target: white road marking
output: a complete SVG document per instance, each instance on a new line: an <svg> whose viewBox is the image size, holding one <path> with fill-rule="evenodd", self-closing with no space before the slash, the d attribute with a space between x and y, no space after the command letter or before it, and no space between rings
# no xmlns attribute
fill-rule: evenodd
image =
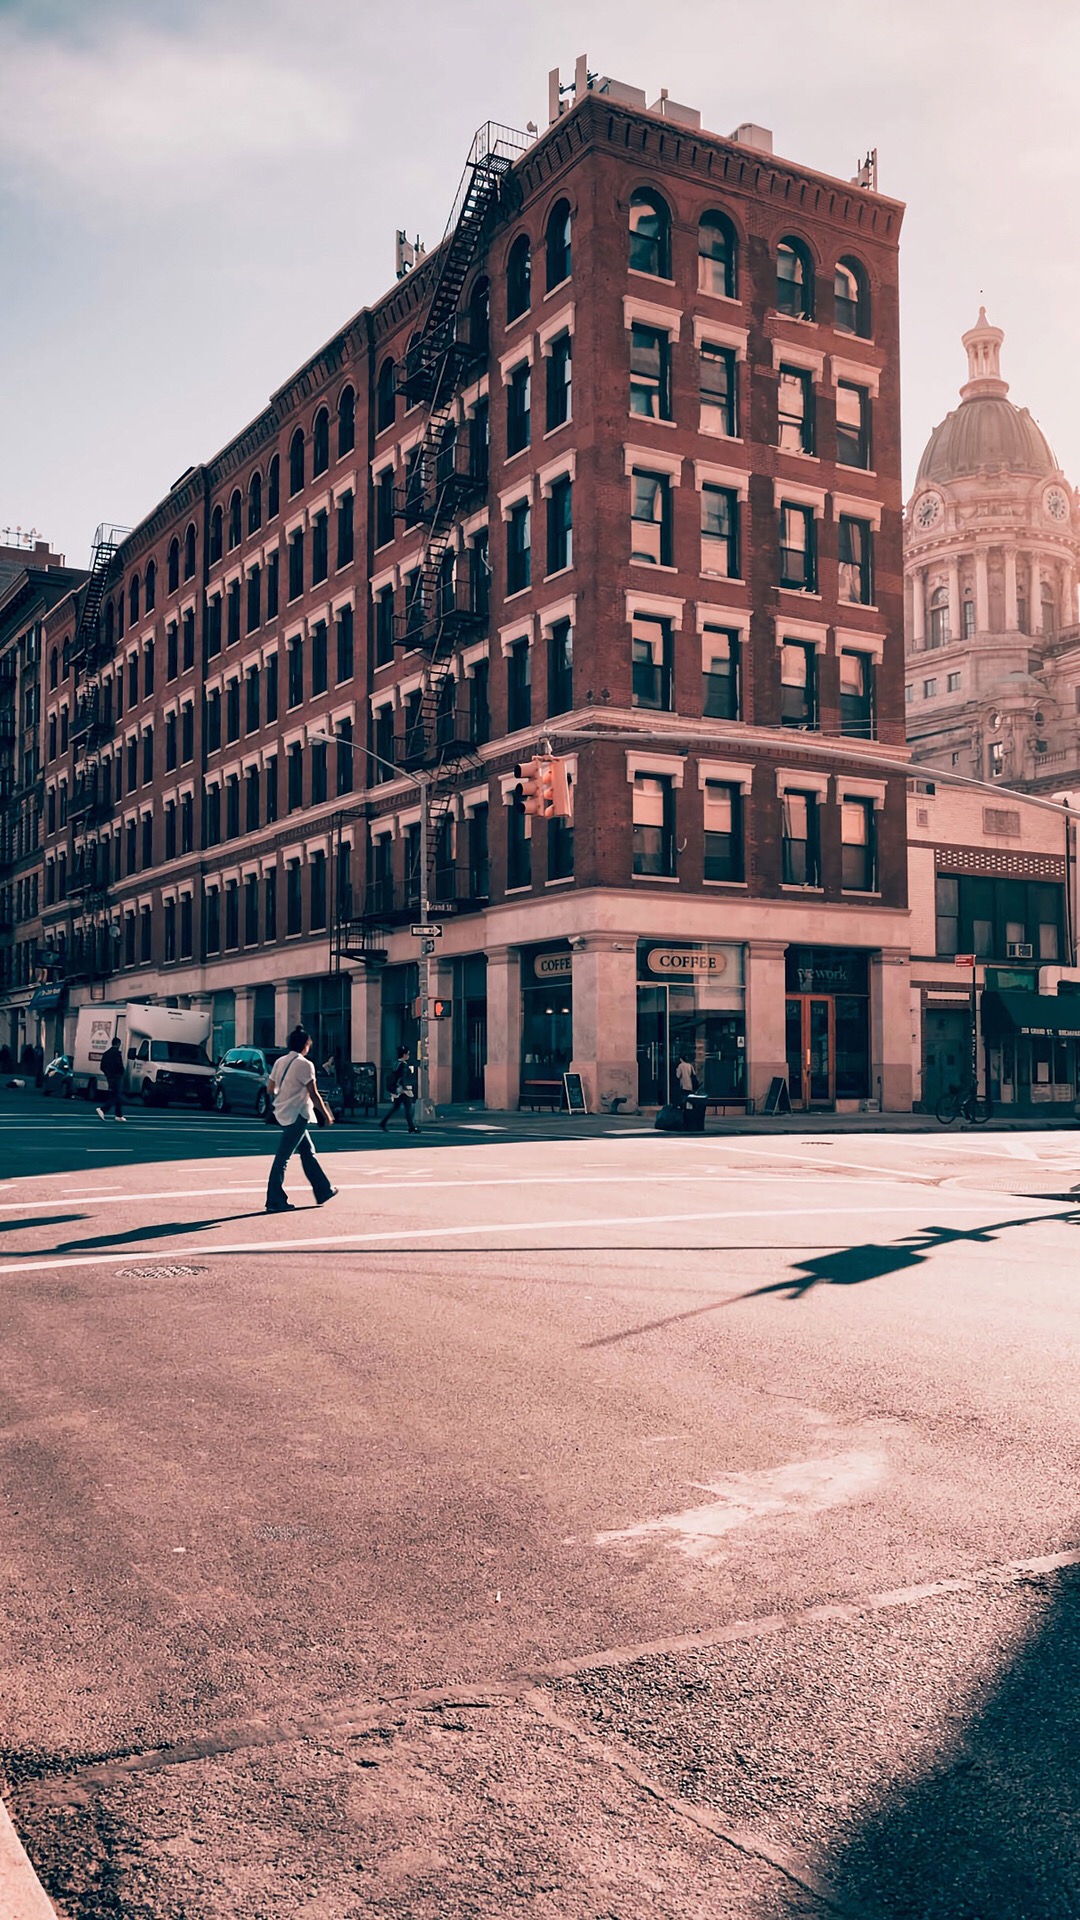
<svg viewBox="0 0 1080 1920"><path fill-rule="evenodd" d="M568 1231L582 1233L602 1228L636 1229L649 1225L679 1225L747 1219L777 1219L776 1207L704 1212L505 1222L478 1222L460 1226L419 1227L408 1224L375 1232L306 1236L302 1239L272 1240L207 1245L184 1240L175 1246L146 1249L134 1244L119 1252L102 1252L83 1256L0 1263L0 1275L133 1261L188 1259L196 1250L201 1255L265 1255L269 1252L338 1247L351 1251L388 1242ZM925 1206L803 1207L798 1218L823 1217L843 1219L867 1216L878 1219L888 1215L925 1215ZM997 1222L984 1219L988 1202L1001 1210L1000 1196L984 1196L981 1203L938 1193L933 1196L935 1209L976 1215L990 1231ZM528 1252L529 1249L499 1248L500 1252ZM664 1252L663 1244L644 1250ZM1057 1203L1048 1200L1041 1203L1052 1209ZM1044 1218L1052 1222L1056 1216L1052 1210Z"/></svg>
<svg viewBox="0 0 1080 1920"><path fill-rule="evenodd" d="M715 1495L713 1501L618 1530L596 1534L594 1543L601 1547L630 1544L661 1535L687 1558L715 1565L724 1557L717 1546L723 1536L750 1523L811 1516L866 1497L884 1478L885 1460L881 1453L854 1451L829 1458L813 1459L755 1473L735 1473L708 1483L692 1483L701 1491Z"/></svg>
<svg viewBox="0 0 1080 1920"><path fill-rule="evenodd" d="M813 1164L829 1170L836 1168L871 1173L884 1180L901 1179L914 1180L924 1185L933 1183L935 1175L864 1163L855 1163L837 1160L831 1154L828 1160L808 1153L798 1151L775 1156L793 1163ZM737 1153L761 1156L763 1149L724 1143L727 1150ZM771 1144L768 1150L770 1157L776 1149Z"/></svg>

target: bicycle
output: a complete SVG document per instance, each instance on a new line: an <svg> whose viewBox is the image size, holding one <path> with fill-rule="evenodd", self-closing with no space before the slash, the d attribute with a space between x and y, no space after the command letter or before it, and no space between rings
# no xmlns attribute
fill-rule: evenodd
<svg viewBox="0 0 1080 1920"><path fill-rule="evenodd" d="M973 1080L966 1094L956 1087L941 1095L935 1107L936 1118L942 1125L949 1125L959 1118L964 1118L970 1126L987 1124L991 1114L990 1100L979 1095L977 1083Z"/></svg>

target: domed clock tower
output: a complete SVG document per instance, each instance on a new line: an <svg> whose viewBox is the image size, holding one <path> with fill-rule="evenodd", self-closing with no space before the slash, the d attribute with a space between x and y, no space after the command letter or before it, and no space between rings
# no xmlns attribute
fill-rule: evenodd
<svg viewBox="0 0 1080 1920"><path fill-rule="evenodd" d="M1080 632L1077 627L1077 572L1080 565L1080 504L1033 417L1010 401L999 363L1003 334L980 309L977 324L962 336L970 370L957 407L934 430L923 453L905 519L906 726L916 761L1012 786L1049 787L1080 770Z"/></svg>

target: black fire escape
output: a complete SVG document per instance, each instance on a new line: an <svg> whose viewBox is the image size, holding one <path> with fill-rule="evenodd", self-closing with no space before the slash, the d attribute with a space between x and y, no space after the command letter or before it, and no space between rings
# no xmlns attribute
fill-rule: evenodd
<svg viewBox="0 0 1080 1920"><path fill-rule="evenodd" d="M396 643L423 651L427 657L419 699L413 704L399 750L403 769L429 775L428 886L434 912L452 911L456 899L444 897L441 848L455 788L463 772L482 767L452 668L455 646L487 624L487 583L461 573L467 556L452 541L456 520L478 498L486 497L488 482L487 448L456 432L454 400L465 379L478 376L487 355L487 322L460 310L461 295L491 213L497 207L514 164L530 143L527 134L489 122L476 133L446 230L437 279L422 329L410 344L398 373L397 388L409 404L427 408L423 437L394 507L407 524L425 528L417 587L396 623ZM369 892L370 912L356 919L338 886L334 949L336 963L346 958L376 968L385 962L387 918Z"/></svg>

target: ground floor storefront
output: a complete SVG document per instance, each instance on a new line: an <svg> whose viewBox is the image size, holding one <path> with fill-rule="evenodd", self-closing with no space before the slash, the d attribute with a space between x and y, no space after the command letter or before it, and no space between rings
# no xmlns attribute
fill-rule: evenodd
<svg viewBox="0 0 1080 1920"><path fill-rule="evenodd" d="M446 922L429 970L430 993L444 1013L430 1024L430 1081L434 1101L506 1109L559 1102L565 1073L579 1074L589 1111L659 1106L675 1096L679 1063L687 1060L711 1101L760 1111L780 1080L794 1111L905 1111L911 1106L911 1038L904 916L881 909L841 913L769 903L693 901L680 911L654 899L580 895ZM204 1008L211 1017L213 1058L238 1045L281 1045L297 1021L313 1033L315 1057L345 1075L351 1065L374 1064L381 1089L401 1044L417 1049L420 983L419 943L404 930L388 936L385 964L370 970L328 967L326 945L290 950L288 978L266 978L273 956L234 963L225 981L219 968L109 981L105 990L73 988L66 1018L71 1040L81 1000L145 998Z"/></svg>
<svg viewBox="0 0 1080 1920"><path fill-rule="evenodd" d="M1030 970L1030 977L978 963L973 993L962 977L954 987L946 979L912 979L913 1023L916 1034L916 1102L930 1113L944 1094L967 1090L974 1074L980 1093L988 1097L994 1109L1035 1116L1049 1108L1080 1104L1080 970L1056 967Z"/></svg>

